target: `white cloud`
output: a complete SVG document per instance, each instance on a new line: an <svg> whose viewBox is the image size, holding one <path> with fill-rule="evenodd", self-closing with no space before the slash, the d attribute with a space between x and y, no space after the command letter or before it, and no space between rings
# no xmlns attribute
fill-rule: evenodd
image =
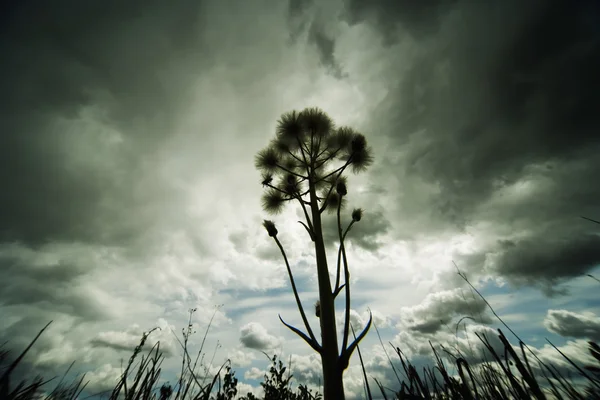
<svg viewBox="0 0 600 400"><path fill-rule="evenodd" d="M259 323L253 322L248 324L247 324L240 328L240 340L245 347L258 350L271 350L277 347L281 344L282 340L268 333L268 331Z"/></svg>

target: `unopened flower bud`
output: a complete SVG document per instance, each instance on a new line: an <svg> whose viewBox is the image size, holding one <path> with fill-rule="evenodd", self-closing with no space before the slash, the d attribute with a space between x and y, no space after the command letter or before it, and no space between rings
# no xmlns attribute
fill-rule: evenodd
<svg viewBox="0 0 600 400"><path fill-rule="evenodd" d="M315 304L315 314L317 318L320 318L320 302L318 299Z"/></svg>
<svg viewBox="0 0 600 400"><path fill-rule="evenodd" d="M339 195L344 196L347 194L347 189L346 185L344 181L338 181L336 186L336 190Z"/></svg>
<svg viewBox="0 0 600 400"><path fill-rule="evenodd" d="M359 208L355 209L354 209L352 213L352 217L353 221L358 222L361 220L362 216L363 210Z"/></svg>
<svg viewBox="0 0 600 400"><path fill-rule="evenodd" d="M275 225L272 221L268 220L264 220L263 223L263 225L267 231L270 237L276 237L278 233L278 231L275 226Z"/></svg>

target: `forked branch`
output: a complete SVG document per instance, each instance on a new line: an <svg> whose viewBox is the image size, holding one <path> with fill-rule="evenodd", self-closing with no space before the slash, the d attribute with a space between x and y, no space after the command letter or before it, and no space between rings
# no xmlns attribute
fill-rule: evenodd
<svg viewBox="0 0 600 400"><path fill-rule="evenodd" d="M350 345L347 349L343 349L340 358L340 365L344 371L348 367L350 358L353 352L360 342L365 336L368 332L372 323L372 313L369 309L369 320L367 324L363 330L360 334Z"/></svg>

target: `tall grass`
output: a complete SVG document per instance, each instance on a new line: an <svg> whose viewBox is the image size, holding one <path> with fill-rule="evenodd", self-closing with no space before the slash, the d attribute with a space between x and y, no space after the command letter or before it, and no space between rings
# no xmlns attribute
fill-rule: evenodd
<svg viewBox="0 0 600 400"><path fill-rule="evenodd" d="M376 386L369 385L369 377L363 361L362 349L356 347L364 378L365 399L400 399L600 399L600 344L588 341L588 350L595 362L582 368L558 348L549 342L572 369L567 376L554 366L541 360L502 319L474 286L459 272L461 276L486 303L494 315L518 341L518 346L512 346L501 328L497 330L497 337L502 345L501 353L486 334L475 333L490 357L474 364L466 360L474 358L462 353L458 348L452 350L429 343L435 360L435 365L417 370L399 347L389 344L401 367L400 371L385 348L376 325L375 329L400 389L394 390L388 388L378 379L372 378ZM256 395L238 393L238 380L229 360L225 361L212 376L205 364L203 349L213 318L209 322L197 355L193 362L188 350L188 340L192 332L192 308L188 327L182 330L182 340L178 339L182 353L182 362L178 380L173 387L168 383L160 384L164 356L157 341L149 350L144 351L148 337L154 330L143 333L141 340L134 350L120 378L111 390L86 397L81 396L87 384L84 375L66 384L64 380L73 363L51 391L47 391L48 384L57 378L46 380L38 376L15 383L10 379L16 368L50 324L46 325L13 361L9 361L9 352L0 346L0 400L25 400L34 399L71 400L89 398L140 400L234 400L257 400ZM293 376L290 365L286 366L275 356L269 358L272 364L261 385L265 400L322 400L322 395L311 391L303 384L292 390ZM202 373L197 372L199 366L204 369Z"/></svg>

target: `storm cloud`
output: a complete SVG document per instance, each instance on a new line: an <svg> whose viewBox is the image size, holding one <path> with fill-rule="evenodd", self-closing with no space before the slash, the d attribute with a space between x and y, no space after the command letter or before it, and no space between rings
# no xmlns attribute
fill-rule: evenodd
<svg viewBox="0 0 600 400"><path fill-rule="evenodd" d="M291 296L286 303L280 295L290 288L280 251L262 227L260 175L253 167L253 156L273 138L277 119L284 112L318 106L338 124L352 126L365 135L374 152L374 162L367 172L349 177L348 206L341 215L348 224L353 207L364 208L364 215L348 235L353 307L361 312L376 301L384 336L405 340L411 354L425 361L430 348L417 340L424 335L451 344L445 327L468 315L482 325L467 330L493 332L484 302L460 292L453 260L474 284L506 285L516 291L533 286L549 296L567 292L559 288L600 266L600 226L579 216L600 220L600 134L600 6L594 1L533 0L492 2L457 0L402 1L312 0L230 2L213 0L80 2L60 0L51 3L31 0L4 4L0 16L0 183L0 312L7 323L0 328L0 344L8 340L12 349L22 349L49 320L55 320L24 361L36 371L54 372L80 357L95 381L89 387L106 388L118 377L117 359L136 342L142 327L163 326L155 335L171 356L179 351L170 332L188 324L187 308L198 308L197 318L207 326L214 304L227 304L210 325L219 341L248 366L248 349L272 350L294 336L277 320L277 314L299 317ZM317 299L313 246L298 220L303 212L291 206L274 218L306 305ZM554 305L544 324L552 332L579 340L571 346L576 352L597 324L597 303L589 302L584 313ZM298 378L319 383L320 360L291 339L286 348L296 361ZM338 239L334 213L323 218L324 239L333 246ZM358 398L363 380L358 370L349 386ZM353 311L352 322L362 326L367 316ZM375 358L367 363L391 377ZM169 356L164 370L176 371L178 367Z"/></svg>
<svg viewBox="0 0 600 400"><path fill-rule="evenodd" d="M410 221L399 228L403 238L416 231L456 230L471 233L486 242L468 266L470 270L502 275L514 282L549 285L589 270L600 263L598 226L581 220L579 216L600 216L598 185L593 182L600 171L598 127L599 123L600 81L596 72L600 66L599 6L593 2L504 2L500 3L447 1L431 2L380 2L362 3L349 1L351 21L368 21L390 40L386 42L390 52L410 51L414 58L408 63L393 54L389 65L402 65L398 74L389 73L390 90L379 106L371 125L398 146L398 156L387 160L381 171L393 171L403 194L397 195L398 219L410 215L419 204L423 215L418 226ZM491 253L497 262L480 263ZM540 248L548 249L549 253L541 256Z"/></svg>

